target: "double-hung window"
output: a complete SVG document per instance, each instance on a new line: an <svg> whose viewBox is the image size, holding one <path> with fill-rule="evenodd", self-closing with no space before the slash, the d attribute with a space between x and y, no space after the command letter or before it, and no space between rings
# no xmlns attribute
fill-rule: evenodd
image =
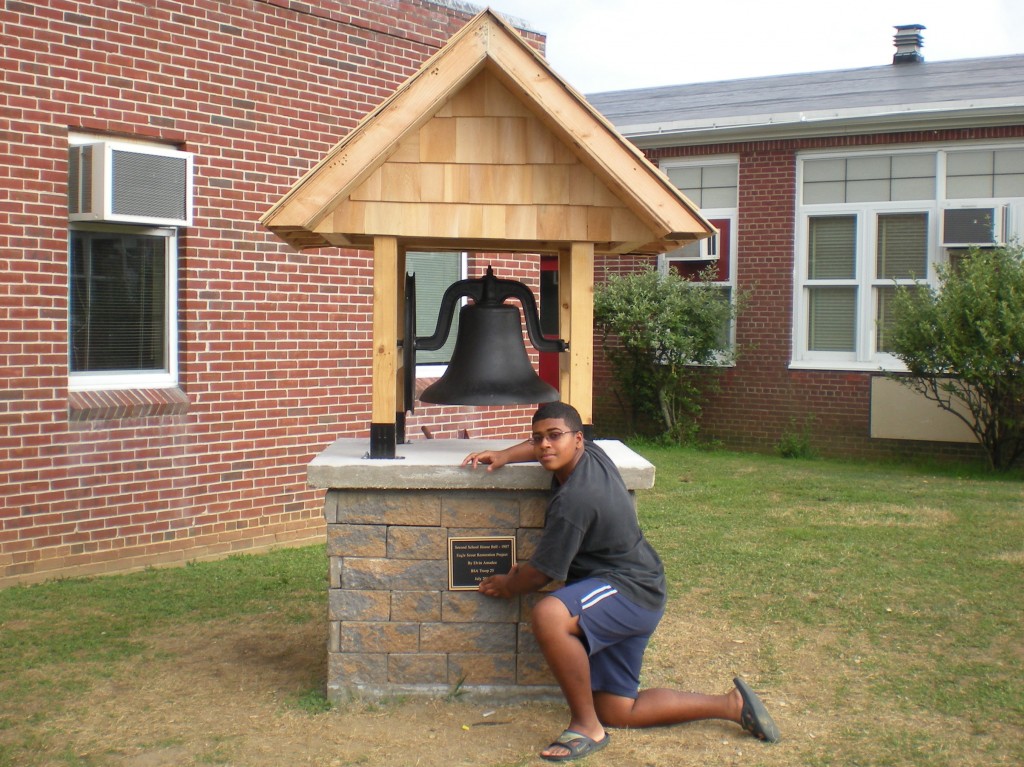
<svg viewBox="0 0 1024 767"><path fill-rule="evenodd" d="M806 257L804 271L802 340L806 359L854 364L863 360L877 360L885 353L885 329L891 321L891 306L897 285L912 285L928 276L930 231L932 227L932 211L891 209L877 212L861 208L855 212L825 213L806 217L804 237Z"/></svg>
<svg viewBox="0 0 1024 767"><path fill-rule="evenodd" d="M874 294L874 351L880 355L887 355L889 350L886 344L886 332L892 321L892 302L898 286L912 286L921 281L926 281L929 271L928 265L930 217L929 212L902 212L879 213L876 218L875 245L875 259L872 290Z"/></svg>

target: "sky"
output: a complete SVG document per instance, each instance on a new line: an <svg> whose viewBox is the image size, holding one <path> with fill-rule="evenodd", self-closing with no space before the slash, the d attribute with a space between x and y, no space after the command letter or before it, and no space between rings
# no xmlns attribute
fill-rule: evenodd
<svg viewBox="0 0 1024 767"><path fill-rule="evenodd" d="M884 65L892 62L895 25L923 24L923 55L928 62L1024 53L1024 0L778 0L716 0L700 3L689 0L489 0L490 8L528 22L531 29L547 34L547 61L553 69L579 91L585 93Z"/></svg>

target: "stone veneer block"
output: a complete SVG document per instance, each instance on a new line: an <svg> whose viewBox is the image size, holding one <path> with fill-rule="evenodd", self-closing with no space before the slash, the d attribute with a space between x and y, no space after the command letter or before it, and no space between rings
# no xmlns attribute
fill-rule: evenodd
<svg viewBox="0 0 1024 767"><path fill-rule="evenodd" d="M330 660L328 678L328 688L339 690L353 689L358 686L367 685L377 687L386 686L388 682L388 654L379 653L336 653Z"/></svg>
<svg viewBox="0 0 1024 767"><path fill-rule="evenodd" d="M399 590L446 589L448 581L447 562L435 560L404 560L345 558L342 572L342 585L344 589Z"/></svg>
<svg viewBox="0 0 1024 767"><path fill-rule="evenodd" d="M402 685L431 684L442 684L447 682L448 676L448 656L444 653L395 653L388 656L388 678L389 682Z"/></svg>
<svg viewBox="0 0 1024 767"><path fill-rule="evenodd" d="M425 525L437 526L440 522L441 504L437 494L412 491L392 490L386 493L351 490L330 490L327 495L325 513L328 523L364 524Z"/></svg>
<svg viewBox="0 0 1024 767"><path fill-rule="evenodd" d="M420 649L420 624L412 622L366 622L348 621L341 624L341 649L342 653L393 652L415 652Z"/></svg>
<svg viewBox="0 0 1024 767"><path fill-rule="evenodd" d="M466 592L454 591L442 593L442 621L453 623L508 623L515 620L518 612L517 600L494 599L485 597L474 591Z"/></svg>
<svg viewBox="0 0 1024 767"><path fill-rule="evenodd" d="M442 502L441 525L447 527L492 528L505 528L514 529L519 525L520 511L519 499L513 494L492 491L490 492L467 492L444 495Z"/></svg>
<svg viewBox="0 0 1024 767"><path fill-rule="evenodd" d="M387 557L393 559L426 559L447 560L447 535L444 527L390 526L387 532Z"/></svg>
<svg viewBox="0 0 1024 767"><path fill-rule="evenodd" d="M478 537L501 536L515 536L516 532L515 528L495 528L491 527L483 528L455 527L450 527L447 531L449 537ZM447 548L444 556L447 560Z"/></svg>
<svg viewBox="0 0 1024 767"><path fill-rule="evenodd" d="M444 651L451 652L476 652L505 653L516 652L516 628L514 624L426 623L421 625L420 644L421 651L432 652Z"/></svg>
<svg viewBox="0 0 1024 767"><path fill-rule="evenodd" d="M534 495L530 495L522 498L520 505L520 514L519 527L526 528L543 528L546 514L548 496L549 496L548 491Z"/></svg>
<svg viewBox="0 0 1024 767"><path fill-rule="evenodd" d="M329 557L328 577L330 589L338 589L342 588L341 580L344 561L341 557Z"/></svg>
<svg viewBox="0 0 1024 767"><path fill-rule="evenodd" d="M517 653L517 665L516 680L518 685L551 685L554 681L550 671L542 654L538 653Z"/></svg>
<svg viewBox="0 0 1024 767"><path fill-rule="evenodd" d="M514 685L516 681L516 655L512 653L503 654L483 653L450 653L449 658L449 672L448 683L454 685L462 681L464 685Z"/></svg>
<svg viewBox="0 0 1024 767"><path fill-rule="evenodd" d="M528 561L536 549L542 535L542 531L538 529L521 529L516 532L516 552L518 561Z"/></svg>
<svg viewBox="0 0 1024 767"><path fill-rule="evenodd" d="M327 555L334 557L344 557L348 556L363 557L387 557L387 534L388 528L384 525L335 524L327 524Z"/></svg>
<svg viewBox="0 0 1024 767"><path fill-rule="evenodd" d="M437 622L441 620L441 593L437 591L392 591L390 595L391 599L391 619L398 621Z"/></svg>
<svg viewBox="0 0 1024 767"><path fill-rule="evenodd" d="M337 655L341 650L341 643L340 639L341 627L341 622L336 620L330 620L328 623L328 657L329 661Z"/></svg>
<svg viewBox="0 0 1024 767"><path fill-rule="evenodd" d="M527 622L518 623L517 638L517 652L521 653L534 654L540 653L540 649L532 630L531 624Z"/></svg>
<svg viewBox="0 0 1024 767"><path fill-rule="evenodd" d="M385 591L330 589L329 598L329 616L330 620L347 621L387 621L393 618L390 594Z"/></svg>

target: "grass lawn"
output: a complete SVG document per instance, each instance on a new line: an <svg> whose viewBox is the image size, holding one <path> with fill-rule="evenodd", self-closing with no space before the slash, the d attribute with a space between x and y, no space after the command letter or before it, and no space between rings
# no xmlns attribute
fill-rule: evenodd
<svg viewBox="0 0 1024 767"><path fill-rule="evenodd" d="M643 446L637 449L657 466L657 487L640 495L641 522L667 565L671 606L649 652L646 682L707 689L735 670L753 677L783 728L783 742L776 746L749 745L708 724L673 728L673 735L623 732L587 766L710 763L762 765L1024 765L1024 482L1019 474L996 477L951 469L771 457ZM418 712L411 701L394 701L386 712L356 703L331 710L322 695L324 649L327 563L321 546L120 576L64 580L0 591L0 767L224 764L262 767L277 764L534 764L536 710L521 706L507 716L515 723L500 734L514 759L472 753L472 748L499 735L495 726L460 742L462 762L441 751L444 718L463 715L456 701ZM392 732L403 720L437 733L405 753L410 761L342 741L380 719ZM253 663L272 665L278 674L262 683ZM235 656L245 659L247 671L231 676ZM257 747L261 741L279 744L269 757ZM244 698L234 690L251 679Z"/></svg>
<svg viewBox="0 0 1024 767"><path fill-rule="evenodd" d="M793 659L799 656L818 668L824 685L818 702L835 712L832 742L813 764L958 764L947 752L955 732L976 748L992 752L978 764L1024 764L1024 486L1019 475L1009 478L901 466L656 449L641 450L659 468L656 488L642 497L644 527L665 560L674 596L699 591L697 607L705 616L726 615L729 623L768 630L762 656L776 656L774 673L780 685L795 671ZM893 712L892 727L875 725L880 712ZM910 723L933 723L934 729L899 725L902 716Z"/></svg>

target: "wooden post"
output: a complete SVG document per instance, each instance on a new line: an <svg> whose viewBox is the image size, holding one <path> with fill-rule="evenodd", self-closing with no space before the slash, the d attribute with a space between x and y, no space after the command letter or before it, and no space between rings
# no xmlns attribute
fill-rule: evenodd
<svg viewBox="0 0 1024 767"><path fill-rule="evenodd" d="M579 413L585 427L593 427L593 340L594 245L588 242L576 242L571 245L570 250L559 254L559 288L561 333L569 343L569 351L560 364L560 387L562 399L575 407Z"/></svg>
<svg viewBox="0 0 1024 767"><path fill-rule="evenodd" d="M571 312L572 300L570 289L572 282L571 252L567 250L560 250L558 256L558 289L559 311L559 333L562 339L568 342L571 350L572 344ZM559 390L562 400L571 403L569 399L570 385L570 353L561 353L559 357Z"/></svg>
<svg viewBox="0 0 1024 767"><path fill-rule="evenodd" d="M396 430L395 417L397 409L396 382L397 371L398 309L396 302L399 294L398 282L399 249L396 237L375 236L374 240L373 303L372 406L370 432L370 458L396 458Z"/></svg>
<svg viewBox="0 0 1024 767"><path fill-rule="evenodd" d="M406 306L405 301L406 251L404 246L400 246L397 251L396 268L396 337L404 343L415 343L415 339L406 339L404 330ZM406 412L412 408L413 403L405 401L404 378L406 372L402 355L396 355L395 389L396 393L396 443L400 444L406 442L405 428ZM415 305L409 309L415 313ZM415 380L415 371L412 371L413 381Z"/></svg>

